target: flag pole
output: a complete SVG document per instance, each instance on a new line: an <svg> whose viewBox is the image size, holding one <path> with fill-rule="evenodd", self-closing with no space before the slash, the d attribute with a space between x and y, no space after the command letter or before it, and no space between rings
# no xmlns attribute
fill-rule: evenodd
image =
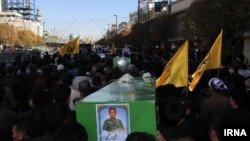
<svg viewBox="0 0 250 141"><path fill-rule="evenodd" d="M187 98L188 94L188 90L189 86L188 83L189 85L188 72L188 68L187 71L187 76L186 74L187 78L187 83L185 87L186 91L185 89L185 95ZM189 42L187 43L189 44ZM188 45L188 46L189 46L190 45ZM187 59L188 59L188 58L187 57ZM188 61L187 62L188 64ZM187 64L187 66L188 66L188 65Z"/></svg>
<svg viewBox="0 0 250 141"><path fill-rule="evenodd" d="M220 72L221 66L220 66L217 71L218 78L220 78ZM222 36L221 43L222 45L223 39L223 38ZM221 33L223 33L223 29L221 29ZM221 44L221 51L222 53L222 46ZM222 60L221 59L221 61L222 61ZM220 64L221 64L221 63L220 62Z"/></svg>

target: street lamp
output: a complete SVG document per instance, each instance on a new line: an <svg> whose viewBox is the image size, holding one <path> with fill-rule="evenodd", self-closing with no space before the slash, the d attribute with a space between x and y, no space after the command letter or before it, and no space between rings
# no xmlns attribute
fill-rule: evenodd
<svg viewBox="0 0 250 141"><path fill-rule="evenodd" d="M44 46L46 46L46 42L45 31L45 23L47 22L43 22L43 36L44 42Z"/></svg>
<svg viewBox="0 0 250 141"><path fill-rule="evenodd" d="M56 28L54 28L54 36L56 36L55 32Z"/></svg>
<svg viewBox="0 0 250 141"><path fill-rule="evenodd" d="M116 31L117 29L117 15L113 15L116 17Z"/></svg>
<svg viewBox="0 0 250 141"><path fill-rule="evenodd" d="M108 25L108 32L110 29L110 24L106 24Z"/></svg>
<svg viewBox="0 0 250 141"><path fill-rule="evenodd" d="M45 23L47 22L43 22L43 35L45 38Z"/></svg>

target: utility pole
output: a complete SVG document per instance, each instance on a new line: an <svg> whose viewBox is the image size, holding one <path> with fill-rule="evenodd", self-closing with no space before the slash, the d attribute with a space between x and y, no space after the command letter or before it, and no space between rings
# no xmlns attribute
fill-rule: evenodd
<svg viewBox="0 0 250 141"><path fill-rule="evenodd" d="M138 25L140 22L140 0L138 0L138 6L137 13L138 11L137 15L138 13L137 17L138 22L137 20Z"/></svg>
<svg viewBox="0 0 250 141"><path fill-rule="evenodd" d="M172 2L173 1L169 0L168 7L168 14L171 15L171 8Z"/></svg>
<svg viewBox="0 0 250 141"><path fill-rule="evenodd" d="M117 15L113 15L116 17L116 31L118 29L117 26Z"/></svg>

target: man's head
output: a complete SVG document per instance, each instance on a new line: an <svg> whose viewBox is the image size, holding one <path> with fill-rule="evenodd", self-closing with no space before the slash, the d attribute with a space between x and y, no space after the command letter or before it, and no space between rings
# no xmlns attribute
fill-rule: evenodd
<svg viewBox="0 0 250 141"><path fill-rule="evenodd" d="M34 137L36 134L37 136L37 130L35 129L38 129L38 125L34 118L31 116L26 116L20 115L22 116L18 116L13 122L12 125L12 137L13 141L22 141L26 139Z"/></svg>
<svg viewBox="0 0 250 141"><path fill-rule="evenodd" d="M88 91L90 90L91 86L90 82L87 80L83 80L79 82L79 91L81 94L81 96L85 96L84 97L88 95Z"/></svg>
<svg viewBox="0 0 250 141"><path fill-rule="evenodd" d="M211 90L217 92L217 93L221 93L223 91L228 89L227 85L220 79L218 78L211 78L208 83L209 88L210 92Z"/></svg>
<svg viewBox="0 0 250 141"><path fill-rule="evenodd" d="M135 131L137 132L133 132L128 135L125 141L156 141L156 140L152 134L145 132L139 132Z"/></svg>
<svg viewBox="0 0 250 141"><path fill-rule="evenodd" d="M70 122L66 122L61 125L56 131L54 137L54 141L88 141L88 134L84 126L77 122L72 121Z"/></svg>
<svg viewBox="0 0 250 141"><path fill-rule="evenodd" d="M249 103L250 101L250 96L248 94L244 89L238 88L234 88L230 94L229 101L230 99L230 104L233 109L241 107L239 108L243 109L248 110L250 109Z"/></svg>
<svg viewBox="0 0 250 141"><path fill-rule="evenodd" d="M245 88L246 90L250 90L250 78L247 78L245 81Z"/></svg>
<svg viewBox="0 0 250 141"><path fill-rule="evenodd" d="M109 114L111 119L115 119L116 117L116 113L117 115L116 109L114 107L110 107L109 110Z"/></svg>

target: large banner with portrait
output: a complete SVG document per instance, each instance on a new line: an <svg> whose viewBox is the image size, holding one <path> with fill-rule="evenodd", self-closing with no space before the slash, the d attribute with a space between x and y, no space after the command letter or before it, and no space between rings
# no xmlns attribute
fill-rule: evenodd
<svg viewBox="0 0 250 141"><path fill-rule="evenodd" d="M123 83L115 81L107 85L101 89L89 95L80 101L76 102L76 115L77 121L85 127L89 136L89 141L124 141L129 134L133 132L146 132L155 135L157 134L155 109L155 89L154 85L148 85L146 81L139 79L137 79L138 84Z"/></svg>
<svg viewBox="0 0 250 141"><path fill-rule="evenodd" d="M129 105L130 104L96 104L96 109L97 131L98 141L120 141L125 140L127 136L130 132Z"/></svg>

